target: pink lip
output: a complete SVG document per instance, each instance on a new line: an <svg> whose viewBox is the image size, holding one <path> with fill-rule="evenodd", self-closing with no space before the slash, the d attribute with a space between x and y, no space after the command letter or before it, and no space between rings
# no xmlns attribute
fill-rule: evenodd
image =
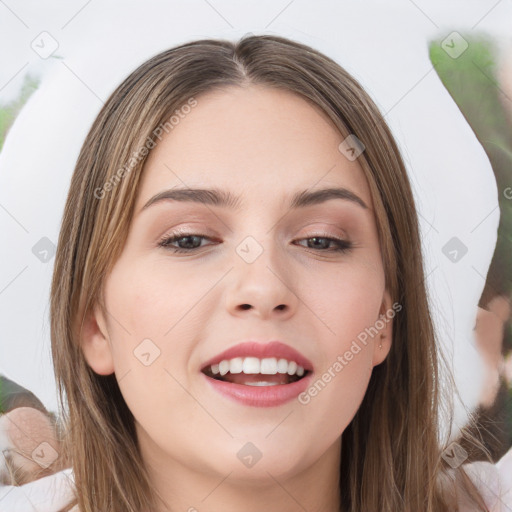
<svg viewBox="0 0 512 512"><path fill-rule="evenodd" d="M208 377L205 373L200 373L214 389L223 395L244 405L260 407L271 407L281 405L295 398L309 387L311 383L312 377L311 373L306 374L303 378L290 384L267 386L250 386L225 382Z"/></svg>
<svg viewBox="0 0 512 512"><path fill-rule="evenodd" d="M205 363L202 367L203 370L211 365L220 363L224 359L231 359L237 357L247 357L268 358L274 357L278 359L283 358L289 361L294 361L305 369L311 372L313 371L313 365L310 361L296 350L289 346L279 341L273 341L263 344L253 341L248 341L234 346L217 355Z"/></svg>
<svg viewBox="0 0 512 512"><path fill-rule="evenodd" d="M279 406L293 399L308 388L312 379L313 366L311 361L290 346L278 341L274 341L264 344L253 341L249 341L234 346L215 356L203 365L203 370L225 359L231 359L237 357L251 357L264 358L275 357L276 359L283 358L289 361L294 361L308 372L299 380L289 384L262 386L252 386L232 383L214 379L202 372L203 376L214 389L223 395L245 405L263 407Z"/></svg>

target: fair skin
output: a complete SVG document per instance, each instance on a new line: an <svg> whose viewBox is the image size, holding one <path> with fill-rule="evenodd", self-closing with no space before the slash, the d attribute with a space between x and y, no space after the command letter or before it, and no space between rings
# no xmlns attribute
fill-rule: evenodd
<svg viewBox="0 0 512 512"><path fill-rule="evenodd" d="M159 510L240 511L254 512L263 510L332 512L339 509L338 489L341 435L361 405L373 368L384 360L390 349L393 322L389 321L318 394L305 406L295 399L283 405L265 408L239 404L214 391L199 373L203 363L223 350L248 339L258 341L280 340L304 354L314 364L314 382L346 352L359 334L378 320L393 305L387 292L370 190L358 161L350 161L337 149L343 138L323 113L295 94L252 85L244 88L234 87L197 97L198 105L152 150L146 163L130 230L122 254L104 283L103 299L107 315L97 308L85 318L82 343L87 363L100 375L115 373L123 396L134 416L141 452L155 487L168 505ZM240 209L166 200L141 209L156 194L169 188L215 188L240 196ZM287 204L297 191L345 187L365 201L367 209L352 201L338 198L291 210ZM170 236L178 229L206 236L189 253L176 253L157 244L164 235ZM260 243L263 253L250 265L235 250L248 235ZM148 337L161 353L149 366L142 364L132 351ZM242 464L236 453L250 441L263 455L251 468ZM336 252L324 237L350 240L354 246L347 252ZM187 247L186 240L172 246ZM323 237L316 246L312 237Z"/></svg>

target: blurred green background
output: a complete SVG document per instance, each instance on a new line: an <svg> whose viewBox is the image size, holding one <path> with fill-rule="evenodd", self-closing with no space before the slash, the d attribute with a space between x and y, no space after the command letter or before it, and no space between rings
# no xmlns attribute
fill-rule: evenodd
<svg viewBox="0 0 512 512"><path fill-rule="evenodd" d="M27 101L31 94L36 90L39 85L40 81L34 77L26 75L21 90L17 98L6 104L0 104L0 152L2 148L8 131L21 109Z"/></svg>

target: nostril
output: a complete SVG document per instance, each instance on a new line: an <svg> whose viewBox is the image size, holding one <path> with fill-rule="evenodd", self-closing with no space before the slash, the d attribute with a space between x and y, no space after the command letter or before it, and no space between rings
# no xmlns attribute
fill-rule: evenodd
<svg viewBox="0 0 512 512"><path fill-rule="evenodd" d="M239 307L241 307L241 309L246 310L251 308L251 305L247 304L243 304Z"/></svg>

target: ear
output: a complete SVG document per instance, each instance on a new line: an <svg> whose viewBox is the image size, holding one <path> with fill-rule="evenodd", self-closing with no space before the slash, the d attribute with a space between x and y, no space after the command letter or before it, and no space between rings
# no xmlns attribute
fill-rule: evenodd
<svg viewBox="0 0 512 512"><path fill-rule="evenodd" d="M387 356L391 348L392 336L393 331L392 327L393 321L396 311L392 306L391 297L387 289L385 290L379 312L379 316L376 320L374 325L378 333L373 338L373 356L372 367L381 364Z"/></svg>
<svg viewBox="0 0 512 512"><path fill-rule="evenodd" d="M109 375L114 373L114 365L111 346L109 341L105 318L103 313L98 305L95 305L92 310L86 313L80 333L80 342L83 354L88 364L94 372L100 375Z"/></svg>

